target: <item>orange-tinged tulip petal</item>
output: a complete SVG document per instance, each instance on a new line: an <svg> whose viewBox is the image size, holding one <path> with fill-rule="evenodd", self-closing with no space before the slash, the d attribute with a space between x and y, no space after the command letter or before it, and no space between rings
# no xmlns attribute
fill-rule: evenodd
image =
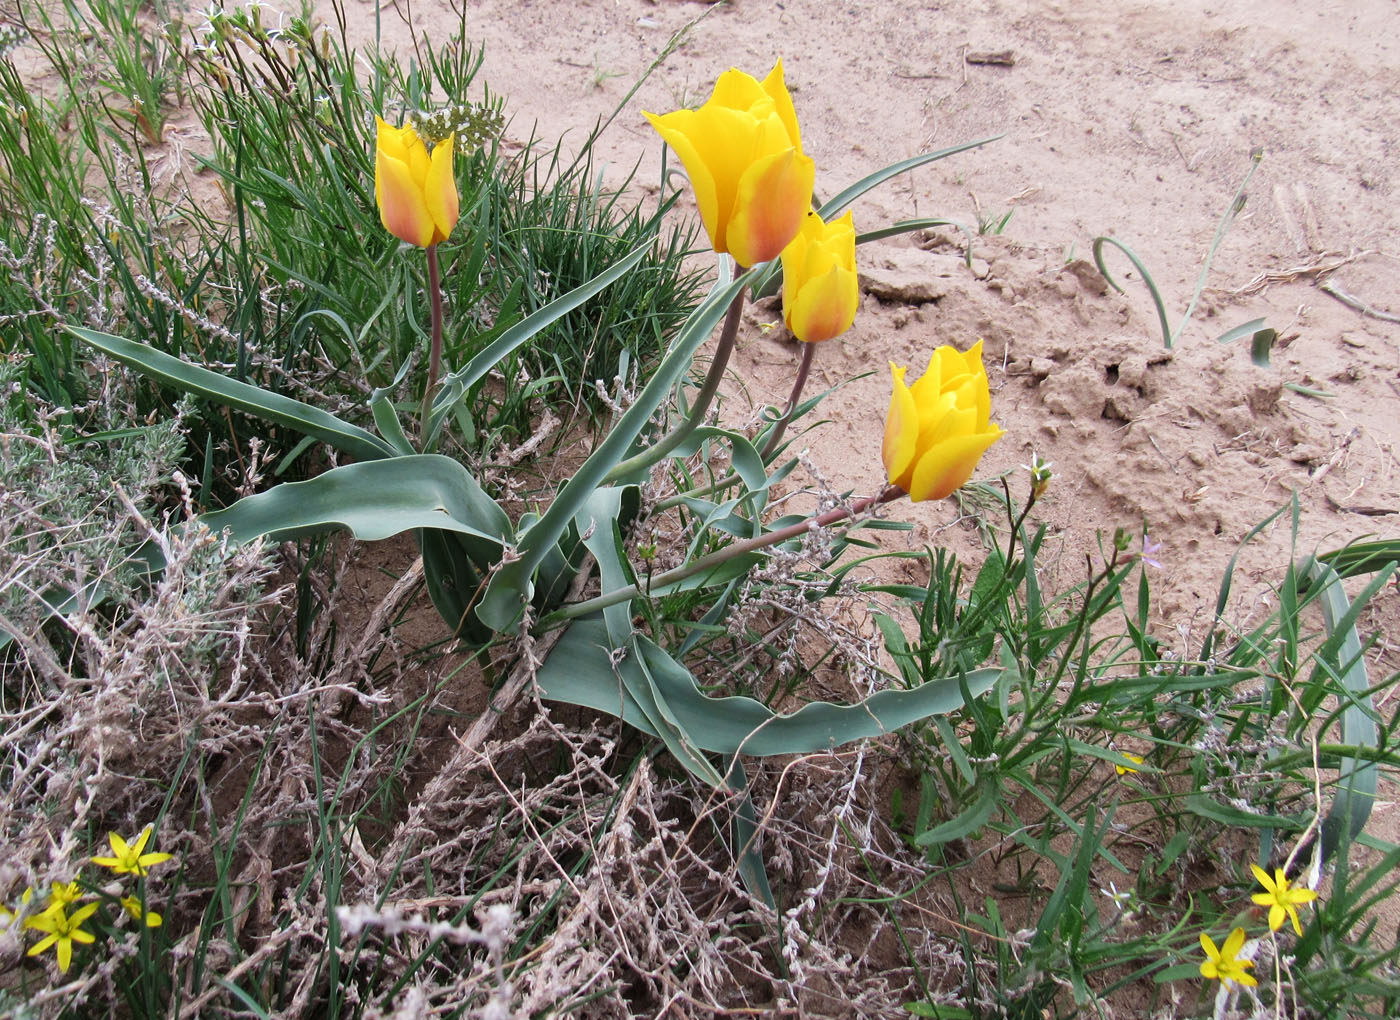
<svg viewBox="0 0 1400 1020"><path fill-rule="evenodd" d="M858 279L855 268L855 234L851 213L829 223L823 223L818 214L809 211L798 234L783 251L783 305L786 324L795 336L806 342L820 342L842 334L852 325L859 301Z"/></svg>
<svg viewBox="0 0 1400 1020"><path fill-rule="evenodd" d="M1005 433L989 420L990 396L979 342L965 355L946 345L935 351L923 376L912 385L905 384L906 369L891 363L893 387L882 452L889 482L908 492L912 502L945 498L968 481L982 454Z"/></svg>
<svg viewBox="0 0 1400 1020"><path fill-rule="evenodd" d="M449 236L459 215L459 202L453 171L454 140L449 138L438 143L431 152L410 124L396 128L377 117L375 192L382 222L386 229L405 242L423 247L441 242Z"/></svg>
<svg viewBox="0 0 1400 1020"><path fill-rule="evenodd" d="M702 220L714 250L731 254L740 265L748 266L777 257L797 232L810 205L815 170L813 161L803 154L795 111L787 90L780 60L762 83L734 68L720 76L709 100L697 110L683 110L663 115L643 114L681 160L691 180Z"/></svg>
<svg viewBox="0 0 1400 1020"><path fill-rule="evenodd" d="M810 205L815 173L814 162L790 148L752 162L741 176L725 238L728 251L741 266L751 266L777 258L799 230Z"/></svg>

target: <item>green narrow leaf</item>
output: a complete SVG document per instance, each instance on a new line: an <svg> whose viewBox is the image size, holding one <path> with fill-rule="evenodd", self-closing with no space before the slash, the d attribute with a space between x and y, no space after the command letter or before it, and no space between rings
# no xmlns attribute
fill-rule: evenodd
<svg viewBox="0 0 1400 1020"><path fill-rule="evenodd" d="M171 387L193 394L315 437L360 460L370 461L391 456L393 451L389 444L373 434L318 408L185 362L143 344L81 327L64 326L68 332L120 362Z"/></svg>
<svg viewBox="0 0 1400 1020"><path fill-rule="evenodd" d="M987 824L1000 801L1000 787L994 778L984 778L979 784L980 789L976 798L967 808L953 818L917 835L914 840L918 846L927 847L938 845L962 838L983 827Z"/></svg>
<svg viewBox="0 0 1400 1020"><path fill-rule="evenodd" d="M1127 245L1113 237L1101 236L1094 239L1092 249L1095 264L1107 283L1120 293L1126 293L1108 271L1103 258L1103 246L1110 243L1125 255L1138 271L1149 293L1157 312L1165 347L1171 350L1173 343L1172 331L1162 297L1144 263Z"/></svg>
<svg viewBox="0 0 1400 1020"><path fill-rule="evenodd" d="M738 792L731 824L731 831L736 857L736 865L742 880L750 895L759 900L776 913L777 907L762 854L757 812L748 788L747 776L741 760L738 756L726 756L726 786Z"/></svg>
<svg viewBox="0 0 1400 1020"><path fill-rule="evenodd" d="M1400 564L1400 540L1381 540L1370 542L1356 542L1316 557L1319 562L1334 569L1342 578L1378 571L1393 564Z"/></svg>
<svg viewBox="0 0 1400 1020"><path fill-rule="evenodd" d="M1323 587L1318 597L1329 638L1318 656L1325 658L1350 697L1342 709L1342 735L1344 744L1369 748L1378 748L1379 735L1361 643L1355 627L1357 615L1374 592L1389 579L1385 572L1374 579L1354 606L1348 601L1339 576L1331 567L1310 560L1299 570L1303 577ZM1364 831L1374 803L1377 787L1378 763L1357 757L1345 755L1339 764L1339 779L1333 803L1322 825L1322 855L1324 860L1330 859L1341 846L1349 844Z"/></svg>
<svg viewBox="0 0 1400 1020"><path fill-rule="evenodd" d="M1196 792L1186 796L1185 805L1188 810L1199 816L1224 825L1251 828L1276 828L1292 831L1301 830L1306 823L1305 819L1274 814L1257 813L1218 803L1203 793Z"/></svg>
<svg viewBox="0 0 1400 1020"><path fill-rule="evenodd" d="M508 329L481 351L462 369L445 377L434 400L430 418L429 443L437 436L443 421L454 405L461 399L504 358L539 332L630 272L652 248L652 242L647 240L606 271L547 304Z"/></svg>
<svg viewBox="0 0 1400 1020"><path fill-rule="evenodd" d="M1263 368L1269 368L1272 348L1277 336L1277 331L1265 325L1265 319L1260 318L1242 324L1228 331L1217 338L1218 343L1227 344L1246 336L1251 337L1251 359L1254 364Z"/></svg>
<svg viewBox="0 0 1400 1020"><path fill-rule="evenodd" d="M824 220L828 220L845 209L858 198L886 181L915 168L943 158L986 145L1003 137L999 134L982 139L919 155L894 163L859 180L842 191L821 206L818 211Z"/></svg>

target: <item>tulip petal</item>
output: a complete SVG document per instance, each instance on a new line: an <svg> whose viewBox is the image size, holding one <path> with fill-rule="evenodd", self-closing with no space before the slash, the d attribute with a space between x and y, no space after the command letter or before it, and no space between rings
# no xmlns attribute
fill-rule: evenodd
<svg viewBox="0 0 1400 1020"><path fill-rule="evenodd" d="M766 104L773 101L773 97L766 87L747 73L732 67L720 75L705 106L725 107L738 110L749 110L757 104Z"/></svg>
<svg viewBox="0 0 1400 1020"><path fill-rule="evenodd" d="M377 128L376 151L382 152L407 164L409 160L409 154L404 142L402 130L393 126L376 115Z"/></svg>
<svg viewBox="0 0 1400 1020"><path fill-rule="evenodd" d="M435 228L432 240L436 243L447 239L456 223L459 213L459 199L453 169L453 157L456 137L450 136L437 144L433 151L423 190L426 208L434 223Z"/></svg>
<svg viewBox="0 0 1400 1020"><path fill-rule="evenodd" d="M852 326L857 308L857 302L843 299L847 293L858 293L854 274L833 264L826 273L809 280L798 292L790 310L785 306L785 316L789 329L803 341L812 343L824 341L840 335Z"/></svg>
<svg viewBox="0 0 1400 1020"><path fill-rule="evenodd" d="M423 193L414 180L409 165L379 150L376 156L376 196L381 215L381 222L388 231L405 242L425 247L432 241L435 229L434 221L428 210Z"/></svg>
<svg viewBox="0 0 1400 1020"><path fill-rule="evenodd" d="M662 116L644 112L647 119L680 159L690 180L700 215L713 249L718 252L724 252L724 223L720 217L727 214L732 195L722 209L718 183L714 172L707 164L696 139L700 133L696 112L684 110Z"/></svg>
<svg viewBox="0 0 1400 1020"><path fill-rule="evenodd" d="M882 450L882 457L890 483L907 489L909 469L913 461L918 433L918 411L911 393L903 380L908 369L891 364L893 385Z"/></svg>
<svg viewBox="0 0 1400 1020"><path fill-rule="evenodd" d="M814 161L794 148L753 161L740 178L725 238L728 251L741 266L748 267L776 258L798 232L810 206L815 174Z"/></svg>
<svg viewBox="0 0 1400 1020"><path fill-rule="evenodd" d="M773 100L776 112L785 126L790 143L801 152L800 131L793 102L786 86L781 58L779 58L772 70L762 83L762 88Z"/></svg>
<svg viewBox="0 0 1400 1020"><path fill-rule="evenodd" d="M981 456L1002 434L1001 429L984 433L953 437L929 449L920 456L915 466L910 485L906 487L912 502L946 498L969 480Z"/></svg>

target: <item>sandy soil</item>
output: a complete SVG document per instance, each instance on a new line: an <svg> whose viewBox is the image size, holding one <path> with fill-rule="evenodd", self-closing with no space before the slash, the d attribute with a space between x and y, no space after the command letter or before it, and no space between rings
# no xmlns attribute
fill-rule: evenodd
<svg viewBox="0 0 1400 1020"><path fill-rule="evenodd" d="M1035 451L1054 464L1056 479L1040 510L1068 585L1082 576L1084 554L1115 527L1146 528L1162 545L1158 613L1168 631L1199 625L1212 606L1222 570L1246 532L1296 493L1303 508L1297 550L1334 547L1365 534L1395 535L1400 488L1396 461L1400 292L1395 154L1400 132L1400 44L1391 30L1400 5L1390 0L1329 6L1274 2L1080 5L894 0L739 2L713 8L679 0L485 1L468 7L468 29L486 43L485 82L508 98L509 137L580 137L616 104L679 30L697 23L603 137L598 154L622 173L640 159L639 181L658 179L661 145L639 114L703 101L716 75L732 64L760 76L782 57L822 195L902 157L1001 133L1000 141L911 172L856 203L858 230L914 216L951 218L973 226L1012 213L1001 233L974 237L972 270L958 262L958 232L872 243L858 251L866 292L855 329L819 350L816 382L845 385L821 406L829 423L803 439L815 468L835 488L868 492L881 482L878 450L891 360L920 369L932 346L985 339L996 417L1009 434L985 459L979 478L1019 468ZM1127 295L1109 290L1090 259L1093 237L1111 234L1137 250L1161 290L1176 328L1218 226L1259 146L1264 154L1241 211L1216 255L1200 306L1169 352L1146 290L1121 255L1108 258ZM780 314L758 307L734 365L736 395L776 404L789 389L796 348L783 330L758 328ZM1286 513L1245 557L1237 591L1241 615L1263 607L1293 540ZM915 526L909 542L949 544L976 560L979 546L950 502L897 508ZM409 26L446 35L457 18L443 2L384 9L384 44L402 46ZM1280 334L1271 369L1254 367L1244 344L1217 345L1225 330L1259 317ZM372 6L348 0L351 41L373 42ZM1352 308L1318 286L1326 283L1378 315ZM726 414L743 420L742 398Z"/></svg>

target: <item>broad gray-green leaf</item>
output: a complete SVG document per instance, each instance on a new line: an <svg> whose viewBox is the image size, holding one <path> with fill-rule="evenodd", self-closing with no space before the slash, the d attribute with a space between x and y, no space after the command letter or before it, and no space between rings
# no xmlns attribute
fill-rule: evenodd
<svg viewBox="0 0 1400 1020"><path fill-rule="evenodd" d="M1342 712L1342 739L1345 744L1369 748L1378 747L1379 735L1362 646L1356 630L1356 618L1370 598L1390 579L1390 569L1373 578L1354 605L1346 597L1339 575L1330 567L1313 560L1304 563L1299 572L1312 584L1323 586L1318 596L1329 637L1317 657L1328 663L1330 673L1339 678L1347 699ZM1322 825L1322 858L1329 861L1341 846L1352 841L1364 831L1374 803L1377 787L1378 763L1347 755L1340 761L1338 785L1331 808Z"/></svg>
<svg viewBox="0 0 1400 1020"><path fill-rule="evenodd" d="M236 544L261 536L283 540L344 528L362 540L380 540L413 528L442 529L502 543L510 541L511 525L503 511L488 497L464 467L452 459L437 455L411 455L338 467L308 481L282 484L262 493L244 498L227 509L203 515L201 520L215 531L227 528Z"/></svg>
<svg viewBox="0 0 1400 1020"><path fill-rule="evenodd" d="M315 437L360 460L368 461L392 456L394 451L388 443L371 433L316 407L222 375L163 353L143 344L81 327L64 326L70 333L119 361L169 386Z"/></svg>
<svg viewBox="0 0 1400 1020"><path fill-rule="evenodd" d="M614 645L601 618L589 617L573 622L542 667L537 681L543 697L585 706L614 715L649 734L657 734L628 691L646 682L635 655L645 656L649 676L690 743L701 750L762 756L823 751L854 740L882 735L924 718L957 710L964 704L957 676L934 679L914 689L883 690L852 706L813 701L791 714L779 715L756 700L740 696L710 698L699 690L692 675L647 637L637 637L628 654L613 658ZM1003 670L985 667L964 676L974 698L990 689Z"/></svg>

